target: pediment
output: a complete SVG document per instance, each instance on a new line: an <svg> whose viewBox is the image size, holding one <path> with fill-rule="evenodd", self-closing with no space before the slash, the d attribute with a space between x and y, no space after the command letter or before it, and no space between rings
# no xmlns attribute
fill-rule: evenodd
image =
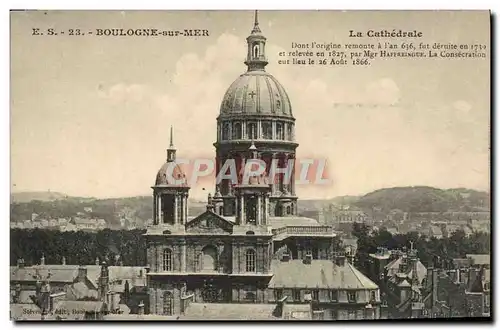
<svg viewBox="0 0 500 330"><path fill-rule="evenodd" d="M186 224L186 232L195 233L202 233L225 234L231 234L233 230L233 224L227 220L212 212L206 211L195 218Z"/></svg>

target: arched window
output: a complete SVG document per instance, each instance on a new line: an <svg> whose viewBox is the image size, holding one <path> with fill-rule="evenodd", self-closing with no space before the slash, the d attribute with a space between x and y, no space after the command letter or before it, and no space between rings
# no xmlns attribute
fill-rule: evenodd
<svg viewBox="0 0 500 330"><path fill-rule="evenodd" d="M217 249L213 246L206 246L202 251L201 268L203 271L210 272L217 270Z"/></svg>
<svg viewBox="0 0 500 330"><path fill-rule="evenodd" d="M287 136L288 140L292 141L293 139L293 128L291 124L288 124L287 127Z"/></svg>
<svg viewBox="0 0 500 330"><path fill-rule="evenodd" d="M172 271L173 269L173 267L172 250L168 248L163 251L163 271Z"/></svg>
<svg viewBox="0 0 500 330"><path fill-rule="evenodd" d="M284 140L284 133L283 124L281 123L276 123L276 138L279 140Z"/></svg>
<svg viewBox="0 0 500 330"><path fill-rule="evenodd" d="M291 206L287 206L287 214L290 215L291 213Z"/></svg>
<svg viewBox="0 0 500 330"><path fill-rule="evenodd" d="M258 44L254 44L253 49L253 56L254 58L258 58L259 56L259 48Z"/></svg>
<svg viewBox="0 0 500 330"><path fill-rule="evenodd" d="M262 134L264 139L272 139L272 124L273 123L265 121L267 122L262 122Z"/></svg>
<svg viewBox="0 0 500 330"><path fill-rule="evenodd" d="M223 124L222 135L222 140L229 140L230 138L230 124L226 122Z"/></svg>
<svg viewBox="0 0 500 330"><path fill-rule="evenodd" d="M257 139L257 124L252 122L247 124L247 129L248 139L253 139L251 140Z"/></svg>
<svg viewBox="0 0 500 330"><path fill-rule="evenodd" d="M241 139L242 135L242 128L240 123L234 123L233 126L232 138L236 140L239 139Z"/></svg>
<svg viewBox="0 0 500 330"><path fill-rule="evenodd" d="M173 313L173 296L171 292L168 291L164 293L163 300L163 314L166 315L172 315Z"/></svg>
<svg viewBox="0 0 500 330"><path fill-rule="evenodd" d="M256 270L256 255L255 250L251 249L248 249L246 252L246 272L255 272Z"/></svg>

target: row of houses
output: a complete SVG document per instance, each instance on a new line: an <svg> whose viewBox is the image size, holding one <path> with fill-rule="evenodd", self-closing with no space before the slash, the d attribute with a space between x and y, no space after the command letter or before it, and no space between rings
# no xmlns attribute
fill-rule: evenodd
<svg viewBox="0 0 500 330"><path fill-rule="evenodd" d="M94 232L108 228L115 229L124 229L131 230L145 227L143 226L139 226L134 222L124 218L120 219L120 227L110 227L104 219L100 218L92 218L76 216L71 218L46 219L38 218L34 220L28 220L13 222L10 223L10 229L42 229L55 230L64 232L73 231L81 231ZM151 219L146 222L146 224L152 221Z"/></svg>
<svg viewBox="0 0 500 330"><path fill-rule="evenodd" d="M433 265L424 266L418 259L416 250L411 249L407 252L395 251L380 248L377 252L370 255L370 272L368 276L379 285L383 301L387 303L390 318L430 318L471 317L490 317L491 297L490 255L468 255L462 259L455 259L453 263L444 267L438 261Z"/></svg>
<svg viewBox="0 0 500 330"><path fill-rule="evenodd" d="M107 228L107 222L103 219L99 219L79 217L74 217L70 219L65 218L49 219L50 220L38 218L34 220L27 220L15 222L10 222L10 229L45 229L63 231L95 231L102 230Z"/></svg>
<svg viewBox="0 0 500 330"><path fill-rule="evenodd" d="M90 320L101 319L104 314L115 314L144 313L144 305L143 301L147 301L146 268L142 267L116 266L107 266L105 262L99 265L99 261L94 265L45 265L43 257L39 265L25 266L22 259L18 260L18 265L10 267L10 314L12 320Z"/></svg>

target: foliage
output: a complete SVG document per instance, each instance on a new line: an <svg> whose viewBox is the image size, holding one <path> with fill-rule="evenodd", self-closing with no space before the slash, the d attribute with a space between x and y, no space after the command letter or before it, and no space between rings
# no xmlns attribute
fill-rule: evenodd
<svg viewBox="0 0 500 330"><path fill-rule="evenodd" d="M418 256L421 262L427 266L435 263L438 256L441 262L450 263L453 258L465 258L466 254L489 254L491 247L491 239L490 234L477 232L468 237L461 230L454 232L451 236L440 239L433 237L429 238L416 232L410 232L406 234L401 234L393 235L385 230L376 231L370 234L370 228L364 224L360 223L354 223L352 234L358 238L358 259L357 264L362 270L366 267L368 259L370 253L375 253L378 247L385 247L389 249L410 249L412 242L414 247L418 252Z"/></svg>

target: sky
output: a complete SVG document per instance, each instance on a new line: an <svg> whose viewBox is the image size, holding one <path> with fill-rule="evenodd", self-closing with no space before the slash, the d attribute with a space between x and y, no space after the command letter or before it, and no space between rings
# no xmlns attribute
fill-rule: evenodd
<svg viewBox="0 0 500 330"><path fill-rule="evenodd" d="M246 39L253 26L253 11L145 11L127 12L115 11L41 12L13 12L11 16L11 191L56 191L75 196L114 197L150 194L156 173L166 159L170 126L173 125L178 158L213 158L215 154L216 120L224 92L239 75L245 72ZM347 67L295 66L278 64L278 52L291 50L291 43L348 43L349 30L405 29L422 31L424 42L480 43L489 47L490 21L489 12L414 12L260 11L260 28L267 38L268 71L280 81L290 97L296 122L297 158L314 157L327 160L331 184L319 186L297 186L299 198L329 198L342 195L356 195L391 186L427 185L442 188L464 187L489 191L490 59L381 59L366 67ZM211 35L200 38L64 36L32 36L32 28L79 29L83 31L110 28L207 29ZM214 188L210 181L191 188L191 197L202 198ZM370 42L363 37L356 42Z"/></svg>

